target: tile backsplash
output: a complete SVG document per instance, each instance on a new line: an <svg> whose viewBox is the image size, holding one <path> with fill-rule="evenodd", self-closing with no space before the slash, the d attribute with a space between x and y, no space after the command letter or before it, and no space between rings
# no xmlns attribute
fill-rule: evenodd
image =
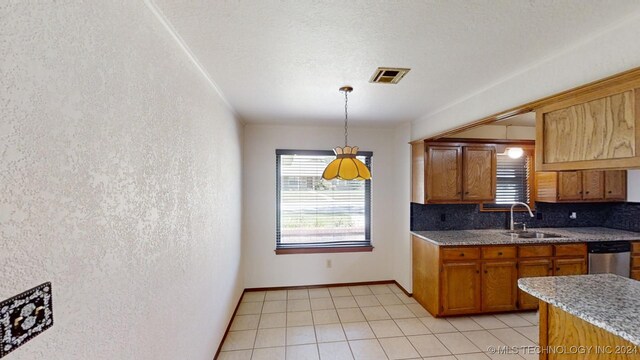
<svg viewBox="0 0 640 360"><path fill-rule="evenodd" d="M564 204L542 203L538 202L534 213L537 217L531 218L527 212L516 212L514 216L516 222L525 222L528 227L584 227L603 226L613 228L640 232L640 203L586 203ZM508 228L510 212L479 212L479 205L471 204L456 204L446 205L436 204L424 205L411 203L411 230L452 230ZM569 216L573 212L577 212L577 218L572 220Z"/></svg>

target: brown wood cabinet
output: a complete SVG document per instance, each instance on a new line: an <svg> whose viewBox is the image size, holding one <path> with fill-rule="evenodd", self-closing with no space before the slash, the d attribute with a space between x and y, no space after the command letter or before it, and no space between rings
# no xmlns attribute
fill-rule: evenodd
<svg viewBox="0 0 640 360"><path fill-rule="evenodd" d="M462 176L463 182L463 200L468 201L491 201L495 199L496 179L496 149L492 146L465 146L463 149L463 172Z"/></svg>
<svg viewBox="0 0 640 360"><path fill-rule="evenodd" d="M462 147L458 146L429 146L427 150L426 175L426 202L458 202L462 200Z"/></svg>
<svg viewBox="0 0 640 360"><path fill-rule="evenodd" d="M536 109L536 171L544 171L631 168L640 166L640 80L634 79L625 83L616 83L592 92L573 97Z"/></svg>
<svg viewBox="0 0 640 360"><path fill-rule="evenodd" d="M640 282L640 242L633 242L632 244L631 259L631 272L630 276L632 279L639 280Z"/></svg>
<svg viewBox="0 0 640 360"><path fill-rule="evenodd" d="M517 279L521 277L585 274L587 270L587 251L586 244L554 244L469 246L451 247L442 247L413 235L413 296L420 303L434 316L442 316L502 312L534 309L538 308L538 300L518 290Z"/></svg>
<svg viewBox="0 0 640 360"><path fill-rule="evenodd" d="M605 171L593 170L587 171L540 172L536 173L536 201L545 202L592 202L615 201L626 201L626 182L627 172L624 170L607 170Z"/></svg>

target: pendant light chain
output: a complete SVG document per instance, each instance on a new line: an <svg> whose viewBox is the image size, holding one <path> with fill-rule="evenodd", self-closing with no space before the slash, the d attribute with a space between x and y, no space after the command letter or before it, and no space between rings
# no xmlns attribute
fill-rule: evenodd
<svg viewBox="0 0 640 360"><path fill-rule="evenodd" d="M344 91L345 97L345 131L344 135L345 139L345 148L348 144L348 91Z"/></svg>

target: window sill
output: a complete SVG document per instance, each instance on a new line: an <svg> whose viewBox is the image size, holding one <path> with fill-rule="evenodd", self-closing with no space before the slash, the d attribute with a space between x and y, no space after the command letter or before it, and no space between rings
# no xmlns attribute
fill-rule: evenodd
<svg viewBox="0 0 640 360"><path fill-rule="evenodd" d="M372 252L374 248L373 246L354 246L350 247L319 247L297 248L275 249L276 255L299 254L329 253L335 253L358 252Z"/></svg>

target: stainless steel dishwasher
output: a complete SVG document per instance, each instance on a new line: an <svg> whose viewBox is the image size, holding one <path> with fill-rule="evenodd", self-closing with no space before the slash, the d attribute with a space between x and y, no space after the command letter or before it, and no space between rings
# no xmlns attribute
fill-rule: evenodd
<svg viewBox="0 0 640 360"><path fill-rule="evenodd" d="M588 260L589 274L610 273L626 277L630 277L630 253L631 245L629 241L611 241L609 242L600 242L588 243Z"/></svg>

